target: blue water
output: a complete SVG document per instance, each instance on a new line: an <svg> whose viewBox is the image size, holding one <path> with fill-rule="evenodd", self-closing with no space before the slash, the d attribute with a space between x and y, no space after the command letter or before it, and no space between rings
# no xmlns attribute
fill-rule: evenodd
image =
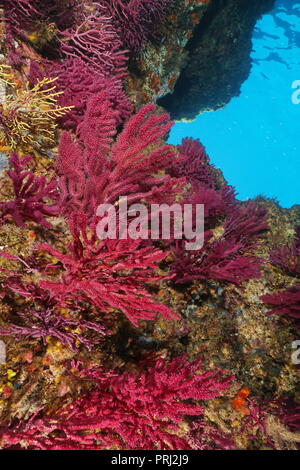
<svg viewBox="0 0 300 470"><path fill-rule="evenodd" d="M253 38L253 66L249 79L243 84L240 97L233 99L224 109L199 115L193 122L177 122L171 132L169 142L177 145L183 137L188 136L200 139L205 146L210 157L215 166L221 168L227 181L237 189L239 199L243 200L260 195L276 198L283 207L290 207L295 204L300 204L299 180L300 176L300 104L293 104L292 95L296 90L292 88L293 81L300 80L300 3L289 0L278 0L273 11L265 16L257 23Z"/></svg>

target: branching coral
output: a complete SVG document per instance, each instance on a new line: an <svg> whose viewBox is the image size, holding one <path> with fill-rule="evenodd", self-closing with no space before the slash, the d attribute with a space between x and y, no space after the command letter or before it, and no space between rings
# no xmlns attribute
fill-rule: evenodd
<svg viewBox="0 0 300 470"><path fill-rule="evenodd" d="M122 44L112 24L111 18L104 7L99 5L97 11L87 16L80 25L66 29L61 34L60 41L61 51L66 57L73 58L80 58L91 66L101 76L113 76L116 78L121 79L126 76L126 63L127 59L125 51L122 48Z"/></svg>
<svg viewBox="0 0 300 470"><path fill-rule="evenodd" d="M32 160L32 156L27 156L20 158L17 153L13 153L9 160L10 169L6 172L12 183L14 192L14 199L3 202L0 202L0 221L4 222L11 219L19 226L24 227L26 221L31 220L47 228L52 228L46 218L58 214L58 206L54 204L58 196L57 189L57 183L54 179L48 183L45 176L38 176L30 170L25 172L26 165ZM52 205L47 204L47 200L54 202ZM2 197L4 196L2 191Z"/></svg>
<svg viewBox="0 0 300 470"><path fill-rule="evenodd" d="M273 308L267 313L271 314L286 315L298 319L300 318L300 285L298 285L288 289L284 291L280 291L273 294L266 294L261 297L262 301Z"/></svg>
<svg viewBox="0 0 300 470"><path fill-rule="evenodd" d="M5 100L0 106L0 137L2 145L6 146L11 150L23 150L27 151L30 146L35 148L48 147L53 147L55 143L55 132L56 126L55 119L66 113L70 108L61 107L57 103L57 97L62 93L56 90L55 83L55 79L44 78L31 88L26 84L25 88L18 89L16 83L14 89L11 94L7 95Z"/></svg>
<svg viewBox="0 0 300 470"><path fill-rule="evenodd" d="M117 29L126 48L135 51L139 50L142 44L149 39L158 37L159 33L159 27L168 8L171 2L170 0L160 0L159 2L155 0L106 0L107 8L112 14L114 19L117 24Z"/></svg>
<svg viewBox="0 0 300 470"><path fill-rule="evenodd" d="M40 9L41 0L35 0L31 1L27 0L2 0L0 3L0 8L4 9L4 13L7 21L11 24L15 26L17 32L21 28L21 24L27 24L33 21L42 16Z"/></svg>
<svg viewBox="0 0 300 470"><path fill-rule="evenodd" d="M62 263L65 271L57 282L47 281L40 281L40 287L47 290L63 305L67 305L68 299L89 301L103 312L108 312L112 309L121 310L136 327L139 319L153 319L158 313L167 319L177 317L168 307L154 302L144 286L145 282L159 281L162 277L153 273L157 263L165 258L166 254L160 250L155 249L150 245L144 247L141 240L99 240L94 230L89 237L85 216L78 214L68 223L73 237L73 242L68 247L68 254L63 254L47 244L42 244L37 248L45 250Z"/></svg>
<svg viewBox="0 0 300 470"><path fill-rule="evenodd" d="M274 265L286 272L291 276L300 277L300 225L296 229L295 237L293 242L291 246L287 246L275 248L271 251L270 258L270 262Z"/></svg>
<svg viewBox="0 0 300 470"><path fill-rule="evenodd" d="M69 214L74 209L83 211L89 219L95 217L98 204L109 203L113 204L122 196L128 196L128 202L148 201L157 202L173 202L184 185L185 180L181 178L172 178L165 174L160 174L176 160L176 155L168 145L160 145L161 140L168 131L171 125L166 114L153 115L155 106L148 105L141 109L139 113L131 117L113 144L112 137L117 133L116 124L119 115L111 106L111 102L101 93L92 98L88 105L85 117L78 129L78 142L75 141L70 133L62 132L60 144L60 152L57 162L58 173L60 177L61 205L64 214Z"/></svg>
<svg viewBox="0 0 300 470"><path fill-rule="evenodd" d="M201 415L204 409L197 401L205 401L218 396L227 390L233 380L222 372L201 372L199 360L187 364L182 356L168 363L166 360L159 360L145 371L134 373L125 373L115 377L108 374L107 381L103 376L98 382L98 389L83 397L54 416L36 416L27 423L21 423L16 427L0 426L2 445L8 446L21 443L35 449L96 449L109 448L154 450L191 449L189 442L180 436L180 424L184 422L184 415ZM59 430L59 434L53 432Z"/></svg>
<svg viewBox="0 0 300 470"><path fill-rule="evenodd" d="M272 314L285 315L299 320L300 316L300 283L288 289L274 293L261 296L262 301L272 307L268 314ZM270 255L270 262L284 272L291 276L298 278L300 277L300 228L298 225L295 230L295 237L293 243L289 246L285 246L272 249Z"/></svg>
<svg viewBox="0 0 300 470"><path fill-rule="evenodd" d="M215 171L209 160L204 148L198 140L184 139L178 149L182 159L172 167L171 172L176 175L183 174L191 186L191 190L184 202L198 204L204 204L204 218L205 224L204 245L200 250L192 252L184 250L182 241L176 243L173 248L175 259L173 268L177 282L186 282L197 279L217 279L240 284L246 279L256 278L260 276L260 269L261 261L252 254L258 246L260 238L267 229L266 218L266 210L253 202L249 202L242 205L235 200L235 194L233 188L225 184L220 184Z"/></svg>
<svg viewBox="0 0 300 470"><path fill-rule="evenodd" d="M21 337L30 338L41 338L45 346L48 338L54 338L58 340L63 344L69 347L75 352L78 350L78 346L82 344L91 351L93 343L88 338L84 337L83 331L88 330L93 330L103 334L103 327L97 323L73 318L65 318L63 315L55 314L52 309L38 311L29 309L25 312L18 312L18 315L23 319L24 325L9 324L6 328L0 328L0 336L13 336L20 340ZM44 304L42 308L46 308Z"/></svg>
<svg viewBox="0 0 300 470"><path fill-rule="evenodd" d="M12 261L22 263L25 272L21 274L21 270L17 273L14 271L0 268L3 278L0 285L3 290L0 292L0 296L7 299L11 303L18 305L16 312L12 312L12 317L15 323L10 323L4 328L0 328L0 336L14 336L18 339L23 337L28 338L41 338L46 346L48 338L54 338L59 341L64 345L70 347L75 353L81 343L88 349L91 350L94 344L93 338L89 338L86 333L90 330L102 335L106 333L104 327L100 324L85 318L82 306L77 303L69 304L64 308L50 295L48 291L40 288L37 283L25 281L29 273L38 276L42 275L42 268L36 264L35 259L25 260L2 251L1 250L0 257ZM31 266L27 263L33 262Z"/></svg>
<svg viewBox="0 0 300 470"><path fill-rule="evenodd" d="M80 0L1 0L0 6L3 10L5 20L12 29L13 33L23 38L27 36L29 30L31 33L34 28L37 28L47 21L55 23L60 27L70 26L74 22L77 15L75 14L82 8L83 2Z"/></svg>
<svg viewBox="0 0 300 470"><path fill-rule="evenodd" d="M92 96L99 95L105 91L105 99L109 101L112 109L116 113L116 122L118 126L123 123L125 119L129 118L131 110L131 105L123 90L121 81L114 77L104 77L100 76L87 64L82 60L78 58L66 59L63 63L46 64L43 72L36 62L31 62L29 75L32 82L34 83L45 75L53 77L57 77L56 88L63 93L58 98L59 105L63 107L71 107L70 111L63 116L59 118L58 122L61 127L75 130L83 118L85 113L87 104Z"/></svg>
<svg viewBox="0 0 300 470"><path fill-rule="evenodd" d="M0 1L3 56L1 60L0 150L9 157L9 169L1 171L0 236L0 334L7 348L0 365L0 447L7 449L147 449L156 450L262 448L294 448L299 437L293 433L299 425L299 409L294 400L294 375L289 358L277 361L275 374L266 367L266 362L276 358L284 340L273 337L277 322L262 322L264 307L256 299L271 286L263 279L239 285L266 272L271 282L273 273L290 289L266 295L262 299L275 313L300 319L300 286L293 283L299 276L299 228L292 246L273 249L267 263L266 202L238 202L234 189L225 182L220 171L213 166L200 140L185 139L176 147L164 143L172 124L167 115L148 102L146 88L172 89L186 58L185 44L192 31L179 30L199 21L205 1L174 2L176 10L168 15L169 25L163 23L174 0L10 0ZM192 205L191 226L197 226L195 204L204 204L204 247L190 252L171 226L169 237L152 237L147 225L135 237L128 233L135 211L128 214L125 238L122 228L123 201L147 209L143 220L152 221L152 205ZM248 396L252 385L266 394L286 390L290 396L290 408ZM118 219L113 239L99 237L98 226L109 221L98 207L106 203ZM224 364L245 379L242 385L234 382ZM258 326L253 343L267 339L262 347L252 345L251 331ZM198 358L200 348L204 356L203 364ZM174 25L174 38L168 37Z"/></svg>
<svg viewBox="0 0 300 470"><path fill-rule="evenodd" d="M175 175L184 175L196 191L199 185L205 185L209 187L213 187L216 179L213 172L213 168L209 163L209 159L204 147L201 143L199 139L195 140L191 138L185 138L180 145L177 146L178 151L181 156L181 160L173 166L172 171Z"/></svg>

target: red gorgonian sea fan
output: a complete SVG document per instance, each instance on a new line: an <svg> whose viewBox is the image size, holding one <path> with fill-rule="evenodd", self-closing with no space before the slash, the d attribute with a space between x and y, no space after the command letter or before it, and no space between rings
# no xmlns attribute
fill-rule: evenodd
<svg viewBox="0 0 300 470"><path fill-rule="evenodd" d="M30 220L47 228L51 228L51 224L47 220L48 217L57 215L58 211L58 207L55 203L50 205L50 201L55 202L58 196L57 189L57 182L54 180L47 182L46 176L37 176L30 170L24 171L27 164L32 160L32 156L27 156L20 158L17 153L13 153L9 160L10 169L6 172L12 182L15 195L15 198L9 201L0 202L0 221L4 222L11 219L19 226L24 227L26 221Z"/></svg>
<svg viewBox="0 0 300 470"><path fill-rule="evenodd" d="M72 219L69 219L69 225L74 241L68 245L66 255L47 244L41 244L36 248L45 250L62 263L64 269L59 279L55 275L55 281L45 280L40 282L40 287L50 292L52 296L63 305L68 305L68 299L78 302L82 300L90 302L103 312L108 312L112 309L121 310L134 325L138 326L138 319L154 319L158 313L167 319L178 318L167 306L153 302L151 294L145 289L145 283L162 280L162 276L155 274L156 264L168 254L149 245L143 245L143 240L99 240L93 228L88 229L86 219L83 214L74 214Z"/></svg>
<svg viewBox="0 0 300 470"><path fill-rule="evenodd" d="M184 176L191 187L192 197L200 199L204 197L205 199L203 203L207 206L206 213L211 216L210 206L213 199L217 200L218 210L218 215L224 215L237 205L234 188L218 180L219 175L218 172L210 162L209 157L206 152L205 148L201 143L199 139L187 138L183 138L181 145L176 146L180 156L179 161L174 163L169 172L174 176Z"/></svg>
<svg viewBox="0 0 300 470"><path fill-rule="evenodd" d="M270 256L270 262L275 266L281 269L291 276L300 277L300 226L297 226L294 241L290 246L286 246L275 248L271 251Z"/></svg>
<svg viewBox="0 0 300 470"><path fill-rule="evenodd" d="M175 260L173 267L173 271L176 275L175 282L188 282L197 279L215 279L240 284L245 280L260 277L260 268L262 261L257 257L253 255L253 250L258 247L260 238L267 229L266 219L265 221L266 210L254 203L250 202L240 206L236 206L236 209L226 218L223 226L218 229L205 232L203 247L199 250L193 251L183 251L180 241L174 248Z"/></svg>
<svg viewBox="0 0 300 470"><path fill-rule="evenodd" d="M76 352L81 343L90 351L95 343L99 341L99 334L103 335L108 333L102 324L91 320L86 310L75 299L74 303L68 303L67 308L64 309L48 291L39 287L38 284L27 280L29 275L39 278L43 275L43 270L34 255L24 259L0 250L0 258L21 264L21 268L17 271L0 267L0 299L6 298L10 305L17 305L16 309L12 308L11 322L0 329L0 336L10 336L42 339L45 346L47 338L52 337L69 347ZM98 334L89 334L94 331ZM18 301L23 300L23 304Z"/></svg>
<svg viewBox="0 0 300 470"><path fill-rule="evenodd" d="M94 322L69 318L65 318L63 315L55 314L52 309L46 310L44 306L44 310L37 310L29 309L24 312L18 312L18 315L23 319L24 325L9 324L4 328L0 328L0 336L13 336L18 339L23 338L41 338L45 346L47 344L46 340L51 337L56 339L66 346L70 347L73 352L77 352L79 344L83 344L88 350L92 349L93 343L82 334L86 330L93 330L104 335L104 329L101 325ZM79 324L81 332L78 332Z"/></svg>
<svg viewBox="0 0 300 470"><path fill-rule="evenodd" d="M167 450L192 449L188 439L182 436L180 425L184 423L184 417L188 415L193 416L203 415L204 409L199 402L219 396L227 390L232 383L233 377L226 376L224 371L201 372L201 359L190 363L186 362L185 357L179 357L169 362L161 358L142 372L127 372L117 376L109 373L106 380L100 370L97 389L85 395L53 416L39 414L28 421L13 425L0 425L0 438L3 448L21 444L33 449L67 450L102 449L116 448L120 449Z"/></svg>
<svg viewBox="0 0 300 470"><path fill-rule="evenodd" d="M203 146L198 139L185 138L177 149L181 157L179 161L174 163L170 171L172 175L182 174L190 185L190 189L185 196L184 203L204 204L204 223L205 229L203 246L200 250L190 251L185 250L182 241L176 242L172 248L175 258L173 266L176 282L187 282L197 279L214 279L241 284L244 280L259 277L261 262L253 253L259 245L262 235L268 228L266 221L266 210L253 202L242 204L235 200L235 190L223 182L219 180L217 171L211 164Z"/></svg>
<svg viewBox="0 0 300 470"><path fill-rule="evenodd" d="M188 441L192 448L196 450L236 450L236 444L232 433L221 430L215 426L208 423L204 419L199 419L192 422L191 427L191 431L189 435Z"/></svg>
<svg viewBox="0 0 300 470"><path fill-rule="evenodd" d="M159 35L159 28L170 4L172 0L105 0L108 11L112 14L116 28L120 36L125 47L134 52L140 49L143 43L150 39L157 39Z"/></svg>
<svg viewBox="0 0 300 470"><path fill-rule="evenodd" d="M53 78L58 77L55 82L56 90L63 93L58 96L59 107L73 107L62 116L58 118L58 123L62 128L76 131L77 127L84 117L87 105L92 96L96 95L101 96L101 92L105 92L105 99L109 101L112 109L115 113L116 125L122 124L131 115L131 105L122 88L122 82L114 77L104 77L97 74L94 69L82 60L78 58L70 58L61 63L45 61L43 67L40 67L37 62L31 61L29 73L29 79L33 84L45 76Z"/></svg>
<svg viewBox="0 0 300 470"><path fill-rule="evenodd" d="M300 283L288 289L261 296L263 302L271 307L271 310L267 314L275 314L287 316L300 320ZM294 241L290 246L285 246L273 249L270 254L270 262L277 267L289 275L297 278L300 277L300 226L297 226Z"/></svg>
<svg viewBox="0 0 300 470"><path fill-rule="evenodd" d="M97 206L106 203L115 204L121 196L128 196L128 203L139 202L164 203L172 203L185 185L185 179L172 177L166 173L171 164L176 161L177 157L171 146L162 144L162 140L172 125L167 114L154 114L156 107L152 105L146 105L135 115L130 118L114 143L113 138L117 131L117 111L113 109L110 101L102 91L90 100L83 120L77 130L77 139L69 132L62 133L57 164L61 194L60 206L64 215L68 216L75 210L79 210L85 213L89 221L95 217Z"/></svg>
<svg viewBox="0 0 300 470"><path fill-rule="evenodd" d="M51 18L51 22L56 22L58 26L69 25L74 21L76 11L82 7L82 0L4 0L0 0L0 8L3 8L5 21L11 25L15 34L23 36L27 28L31 28L35 26L40 22L44 21Z"/></svg>
<svg viewBox="0 0 300 470"><path fill-rule="evenodd" d="M60 33L58 37L62 54L68 58L80 58L92 67L96 73L103 77L114 77L121 80L127 75L127 70L126 66L127 58L126 53L123 49L122 43L112 24L112 19L103 5L95 3L96 10L92 14L88 14L80 24L66 29Z"/></svg>
<svg viewBox="0 0 300 470"><path fill-rule="evenodd" d="M204 146L200 143L199 139L185 138L177 147L180 157L178 161L175 161L170 170L170 174L175 177L184 176L191 189L186 191L184 203L197 204L204 204L204 212L205 226L206 230L214 228L217 222L225 218L225 216L230 215L232 211L237 209L238 204L235 198L235 193L234 188L219 180L219 173L210 162Z"/></svg>
<svg viewBox="0 0 300 470"><path fill-rule="evenodd" d="M299 447L300 449L300 407L299 403L297 403L291 398L286 397L282 399L280 403L279 414L280 419L294 432L298 432L298 437Z"/></svg>
<svg viewBox="0 0 300 470"><path fill-rule="evenodd" d="M24 29L29 24L35 20L43 18L40 7L41 7L41 0L0 0L0 7L4 12L4 17L7 22L12 26L15 33L18 33L22 31L22 25Z"/></svg>
<svg viewBox="0 0 300 470"><path fill-rule="evenodd" d="M285 315L296 319L300 319L300 284L297 285L286 290L277 292L273 294L268 294L261 296L261 300L266 304L270 306L271 310L266 313L271 314Z"/></svg>
<svg viewBox="0 0 300 470"><path fill-rule="evenodd" d="M215 180L215 176L212 170L213 168L209 162L209 158L205 150L205 148L201 143L199 139L188 138L184 138L181 144L177 146L178 151L182 158L181 158L180 162L174 164L171 171L176 176L181 175L186 177L187 181L191 184L193 189L196 191L199 185L204 185L210 187L214 187Z"/></svg>
<svg viewBox="0 0 300 470"><path fill-rule="evenodd" d="M17 323L11 323L0 329L0 336L14 336L18 339L22 337L27 338L41 338L45 346L47 344L46 340L50 337L54 338L70 348L75 352L78 350L79 344L83 344L90 351L93 345L93 340L87 337L86 331L91 330L104 335L104 328L101 324L83 319L79 308L75 305L69 309L70 313L67 315L61 313L61 306L50 296L48 292L31 283L22 283L21 276L13 274L0 284L4 284L5 290L2 295L16 294L27 300L27 304L31 300L30 305L24 306L24 311L20 311L20 306L16 312L15 312L19 318Z"/></svg>

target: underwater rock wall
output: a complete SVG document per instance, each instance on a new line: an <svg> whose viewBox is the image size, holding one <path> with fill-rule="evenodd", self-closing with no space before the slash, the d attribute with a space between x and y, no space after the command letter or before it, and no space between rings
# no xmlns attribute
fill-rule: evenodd
<svg viewBox="0 0 300 470"><path fill-rule="evenodd" d="M0 447L6 449L87 450L296 449L299 444L299 368L291 353L299 334L300 292L300 206L285 211L274 201L261 198L243 203L237 200L235 190L212 164L201 142L186 137L179 146L165 144L172 121L154 102L176 88L185 80L189 84L189 67L194 67L201 55L197 88L202 92L196 108L190 108L189 92L169 108L173 115L189 117L208 107L214 108L230 100L249 71L250 34L256 18L274 2L174 0L63 0L1 0L1 62L0 149L6 163L1 172L0 231ZM147 210L154 204L204 205L204 245L191 252L185 249L186 238L178 239L174 230L168 237L116 237L100 239L98 223L110 224L98 207L108 203L117 219L121 214L125 197ZM242 42L233 48L235 37ZM192 212L192 225L198 223Z"/></svg>
<svg viewBox="0 0 300 470"><path fill-rule="evenodd" d="M193 31L193 35L184 47L186 58L172 92L158 99L158 104L164 107L170 113L172 118L176 120L187 119L193 119L202 112L215 110L225 106L232 97L239 95L241 86L248 77L251 67L252 36L254 27L259 17L271 9L274 4L274 0L257 1L237 0L228 1L224 0L215 0L210 3Z"/></svg>

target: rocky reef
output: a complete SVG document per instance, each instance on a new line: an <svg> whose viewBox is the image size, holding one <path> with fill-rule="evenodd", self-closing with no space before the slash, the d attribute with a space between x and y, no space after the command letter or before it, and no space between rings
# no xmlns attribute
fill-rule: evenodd
<svg viewBox="0 0 300 470"><path fill-rule="evenodd" d="M206 111L212 111L225 106L234 97L239 95L241 86L248 77L251 69L251 62L250 55L252 48L252 36L254 27L259 17L271 9L275 2L273 0L257 1L238 0L238 1L215 0L208 3L207 9L202 12L190 38L184 48L186 56L185 61L173 90L158 100L158 104L164 107L170 113L172 118L176 120L187 119L193 119L199 114Z"/></svg>
<svg viewBox="0 0 300 470"><path fill-rule="evenodd" d="M63 0L0 0L1 17L0 104L1 195L0 210L0 449L113 450L297 449L300 441L299 361L300 271L300 206L284 210L275 201L259 197L244 203L237 200L234 188L212 164L201 142L186 137L178 147L166 143L173 119L191 119L199 113L225 106L239 91L250 70L251 33L258 17L272 7L274 1L218 0ZM166 236L149 237L148 210L154 204L176 205L179 213L185 205L204 204L203 244L192 252L185 249L186 238L177 238L175 228ZM126 195L128 201L146 209L146 216L137 223L129 213L129 219L139 236L123 238L120 223L112 224L98 208L103 204L119 218ZM99 238L100 227L118 231L118 237ZM192 211L192 227L198 223Z"/></svg>

